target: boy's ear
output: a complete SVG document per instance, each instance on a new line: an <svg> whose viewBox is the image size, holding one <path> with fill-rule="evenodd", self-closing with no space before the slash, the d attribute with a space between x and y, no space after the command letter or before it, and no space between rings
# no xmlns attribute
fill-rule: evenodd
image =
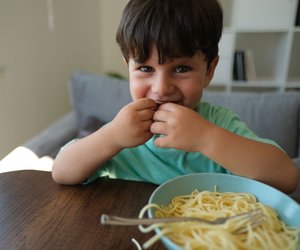
<svg viewBox="0 0 300 250"><path fill-rule="evenodd" d="M211 81L214 75L215 70L219 61L219 56L217 55L212 61L207 69L206 74L206 83L205 87L207 87Z"/></svg>

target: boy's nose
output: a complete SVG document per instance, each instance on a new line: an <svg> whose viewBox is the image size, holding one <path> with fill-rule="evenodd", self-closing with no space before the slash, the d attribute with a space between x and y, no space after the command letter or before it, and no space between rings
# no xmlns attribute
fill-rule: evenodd
<svg viewBox="0 0 300 250"><path fill-rule="evenodd" d="M155 79L153 84L152 85L152 92L160 96L163 96L171 94L173 91L174 87L170 78L164 76L160 76Z"/></svg>

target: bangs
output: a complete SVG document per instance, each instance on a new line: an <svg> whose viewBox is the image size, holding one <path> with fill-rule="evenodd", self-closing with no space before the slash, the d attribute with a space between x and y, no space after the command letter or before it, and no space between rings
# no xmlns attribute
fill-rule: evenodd
<svg viewBox="0 0 300 250"><path fill-rule="evenodd" d="M149 30L145 29L141 32L137 32L132 35L128 40L128 45L129 51L128 57L133 58L136 62L141 63L145 62L150 56L150 53L153 46L156 48L158 56L158 63L163 64L166 60L171 59L178 57L191 57L203 47L194 42L192 45L192 37L189 32L174 32L174 29L171 29L172 25L165 24L160 26L160 28L156 22L155 27L151 27Z"/></svg>
<svg viewBox="0 0 300 250"><path fill-rule="evenodd" d="M151 47L156 46L158 57L158 63L163 64L166 60L178 57L191 57L202 50L207 60L213 59L218 53L218 45L222 30L222 17L220 26L211 21L210 12L204 8L208 0L186 0L163 0L157 1L145 0L139 2L139 6L131 6L130 4L125 8L119 29L117 33L117 41L121 48L124 57L127 63L130 57L140 64L144 62L150 57ZM172 4L168 3L172 1Z"/></svg>

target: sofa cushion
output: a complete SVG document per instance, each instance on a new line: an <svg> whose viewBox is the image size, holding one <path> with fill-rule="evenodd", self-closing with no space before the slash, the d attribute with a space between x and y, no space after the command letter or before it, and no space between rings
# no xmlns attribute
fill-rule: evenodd
<svg viewBox="0 0 300 250"><path fill-rule="evenodd" d="M88 117L94 117L105 123L111 121L123 106L131 101L131 97L130 95L128 81L108 77L104 76L100 76L82 72L73 73L69 82L69 91L71 104L76 113L77 122L78 126L78 130L83 129L83 128Z"/></svg>
<svg viewBox="0 0 300 250"><path fill-rule="evenodd" d="M298 185L295 191L291 194L289 194L293 197L300 197L300 179L298 182ZM293 159L293 161L298 171L298 172L300 176L300 157Z"/></svg>
<svg viewBox="0 0 300 250"><path fill-rule="evenodd" d="M275 141L287 152L290 157L296 157L298 154L298 147L300 131L299 132L300 98L300 92L274 93L240 93L236 92L232 93L205 92L202 100L204 100L214 104L224 106L231 109L237 113L240 117L248 126L252 130L261 137L271 139Z"/></svg>
<svg viewBox="0 0 300 250"><path fill-rule="evenodd" d="M87 136L91 134L103 126L105 123L96 118L92 116L88 116L84 124L83 128L79 129L78 136L78 138L82 138Z"/></svg>

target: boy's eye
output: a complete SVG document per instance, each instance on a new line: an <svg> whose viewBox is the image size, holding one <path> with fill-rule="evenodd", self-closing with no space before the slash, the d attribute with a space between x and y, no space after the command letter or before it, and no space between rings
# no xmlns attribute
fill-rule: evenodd
<svg viewBox="0 0 300 250"><path fill-rule="evenodd" d="M190 71L193 69L189 66L182 65L177 67L176 66L175 72L178 73L185 73Z"/></svg>
<svg viewBox="0 0 300 250"><path fill-rule="evenodd" d="M151 67L147 66L141 66L140 68L139 66L139 70L142 72L146 72L145 73L149 72L153 72L155 70Z"/></svg>

